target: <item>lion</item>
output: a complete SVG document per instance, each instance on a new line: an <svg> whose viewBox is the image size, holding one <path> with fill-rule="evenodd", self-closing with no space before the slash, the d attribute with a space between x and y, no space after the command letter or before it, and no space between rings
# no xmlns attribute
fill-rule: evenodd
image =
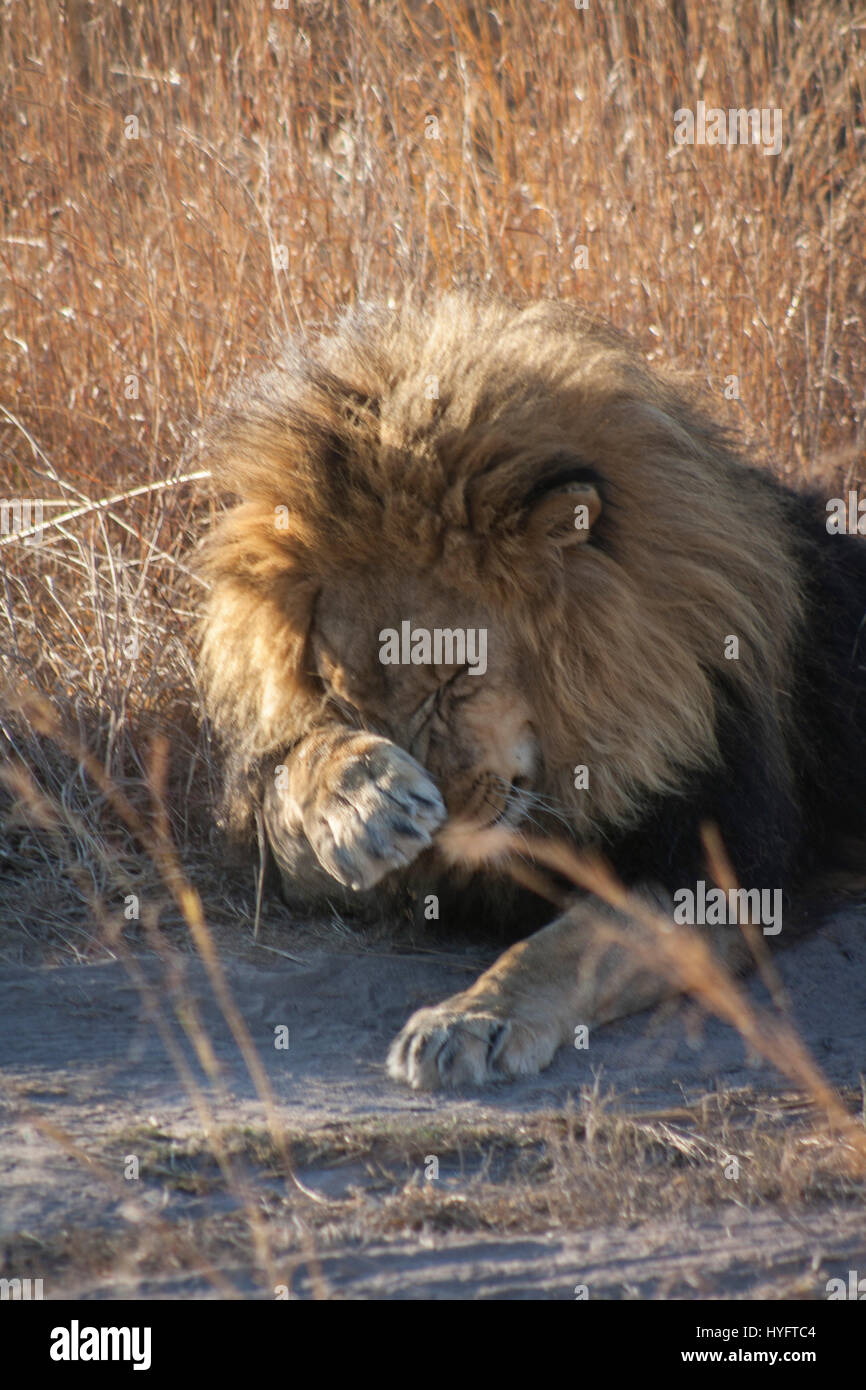
<svg viewBox="0 0 866 1390"><path fill-rule="evenodd" d="M746 464L740 447L680 379L649 367L632 342L580 307L550 301L518 306L493 296L466 292L347 311L335 328L293 341L277 365L240 389L210 434L209 453L218 485L240 499L215 526L202 560L211 585L202 620L200 666L205 708L226 750L222 822L241 837L258 817L289 901L309 906L445 894L452 912L492 916L512 944L468 990L414 1013L391 1046L388 1073L416 1088L474 1085L539 1072L579 1025L598 1025L654 1004L671 986L645 969L627 969L614 945L600 954L589 927L599 902L576 893L557 914L494 865L463 869L441 850L446 827L528 829L602 852L624 883L671 905L707 880L701 826L716 825L740 884L789 899L807 873L830 857L840 836L862 833L866 792L863 632L866 609L866 545L828 532L824 502ZM704 927L721 959L737 970L745 964L743 933L730 925Z"/></svg>

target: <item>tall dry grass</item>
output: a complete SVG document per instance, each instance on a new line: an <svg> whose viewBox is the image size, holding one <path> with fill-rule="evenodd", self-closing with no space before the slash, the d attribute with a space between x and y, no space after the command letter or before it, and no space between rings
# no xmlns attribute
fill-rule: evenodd
<svg viewBox="0 0 866 1390"><path fill-rule="evenodd" d="M407 281L431 287L469 278L513 294L580 297L637 335L651 356L695 372L760 453L797 478L854 481L861 457L866 373L863 246L865 30L854 4L649 2L640 6L558 3L423 3L419 0L198 3L158 0L143 4L33 1L0 9L0 460L0 497L42 498L53 524L39 549L2 544L3 667L14 683L24 676L52 700L105 768L133 793L144 780L147 741L155 728L169 731L173 750L173 831L187 855L202 844L213 779L212 751L196 720L189 633L198 591L187 556L213 515L194 445L196 424L243 370L267 357L280 335L362 296L393 294ZM69 762L9 714L3 740L64 810L69 919L88 910L80 888L110 891L102 805ZM780 107L785 125L782 153L674 145L673 111L697 103ZM57 920L57 891L44 889L58 853L14 811L3 841L7 872L36 871L23 927ZM120 834L107 858L138 873L132 845ZM723 395L729 377L739 378L739 401Z"/></svg>

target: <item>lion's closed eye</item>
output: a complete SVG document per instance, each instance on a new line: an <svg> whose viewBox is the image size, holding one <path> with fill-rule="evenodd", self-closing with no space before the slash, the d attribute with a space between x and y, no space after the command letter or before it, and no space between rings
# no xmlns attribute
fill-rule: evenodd
<svg viewBox="0 0 866 1390"><path fill-rule="evenodd" d="M427 695L412 717L412 730L417 730L430 721L437 718L443 722L447 722L448 711L451 707L472 695L477 687L464 679L468 671L469 667L465 665L458 668L440 668L436 672L441 682L437 689Z"/></svg>
<svg viewBox="0 0 866 1390"><path fill-rule="evenodd" d="M439 691L433 691L424 698L414 711L409 722L410 735L415 736L426 723L435 711L439 695Z"/></svg>

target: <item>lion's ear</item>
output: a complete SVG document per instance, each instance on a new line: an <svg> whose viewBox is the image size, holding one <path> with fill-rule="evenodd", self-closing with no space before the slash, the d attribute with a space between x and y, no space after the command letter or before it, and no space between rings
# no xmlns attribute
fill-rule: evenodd
<svg viewBox="0 0 866 1390"><path fill-rule="evenodd" d="M592 528L602 509L602 500L594 484L582 482L572 482L546 492L529 511L528 534L532 540L539 542L549 541L563 549L587 541Z"/></svg>

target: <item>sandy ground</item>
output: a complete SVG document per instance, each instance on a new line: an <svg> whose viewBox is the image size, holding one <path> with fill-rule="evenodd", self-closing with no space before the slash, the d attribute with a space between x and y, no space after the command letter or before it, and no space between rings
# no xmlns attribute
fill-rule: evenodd
<svg viewBox="0 0 866 1390"><path fill-rule="evenodd" d="M122 962L0 971L0 1063L4 1096L0 1125L0 1240L6 1277L44 1277L45 1297L220 1296L212 1281L171 1259L126 1260L100 1253L105 1237L142 1228L150 1212L178 1233L237 1208L228 1193L212 1188L210 1196L152 1177L124 1183L123 1162L151 1132L170 1150L201 1134L202 1120ZM587 1051L563 1050L543 1076L486 1091L453 1095L416 1094L388 1082L382 1067L388 1043L413 1009L461 988L488 957L478 951L411 955L317 946L286 932L278 939L294 959L258 948L224 960L233 997L263 1060L283 1124L295 1135L377 1121L384 1129L444 1124L515 1131L535 1114L562 1113L595 1078L630 1112L656 1111L728 1089L771 1098L792 1090L770 1069L747 1057L731 1029L680 1004L597 1031ZM860 1204L818 1202L796 1211L779 1206L746 1209L736 1199L671 1219L624 1220L523 1234L425 1227L387 1237L346 1226L321 1247L319 1260L292 1262L292 1293L391 1298L573 1298L576 1285L586 1285L591 1297L824 1297L827 1278L855 1269L866 1275L866 1216ZM841 1087L856 1086L866 1066L866 910L847 911L778 959L801 1031L826 1074ZM220 1124L261 1132L264 1111L201 965L189 956L183 960L187 990L196 1002L222 1076L223 1095L206 1086L208 1101ZM335 1201L373 1181L362 1163L339 1165L306 1157L298 1172L306 1186ZM274 1296L255 1283L247 1260L220 1250L219 1266L241 1293ZM172 997L160 960L140 954L135 961L167 1007ZM204 1078L188 1042L175 1022L173 1035L197 1078ZM274 1048L275 1028L289 1028L289 1049ZM466 1173L444 1174L455 1192ZM764 1001L764 986L752 980L750 993Z"/></svg>

